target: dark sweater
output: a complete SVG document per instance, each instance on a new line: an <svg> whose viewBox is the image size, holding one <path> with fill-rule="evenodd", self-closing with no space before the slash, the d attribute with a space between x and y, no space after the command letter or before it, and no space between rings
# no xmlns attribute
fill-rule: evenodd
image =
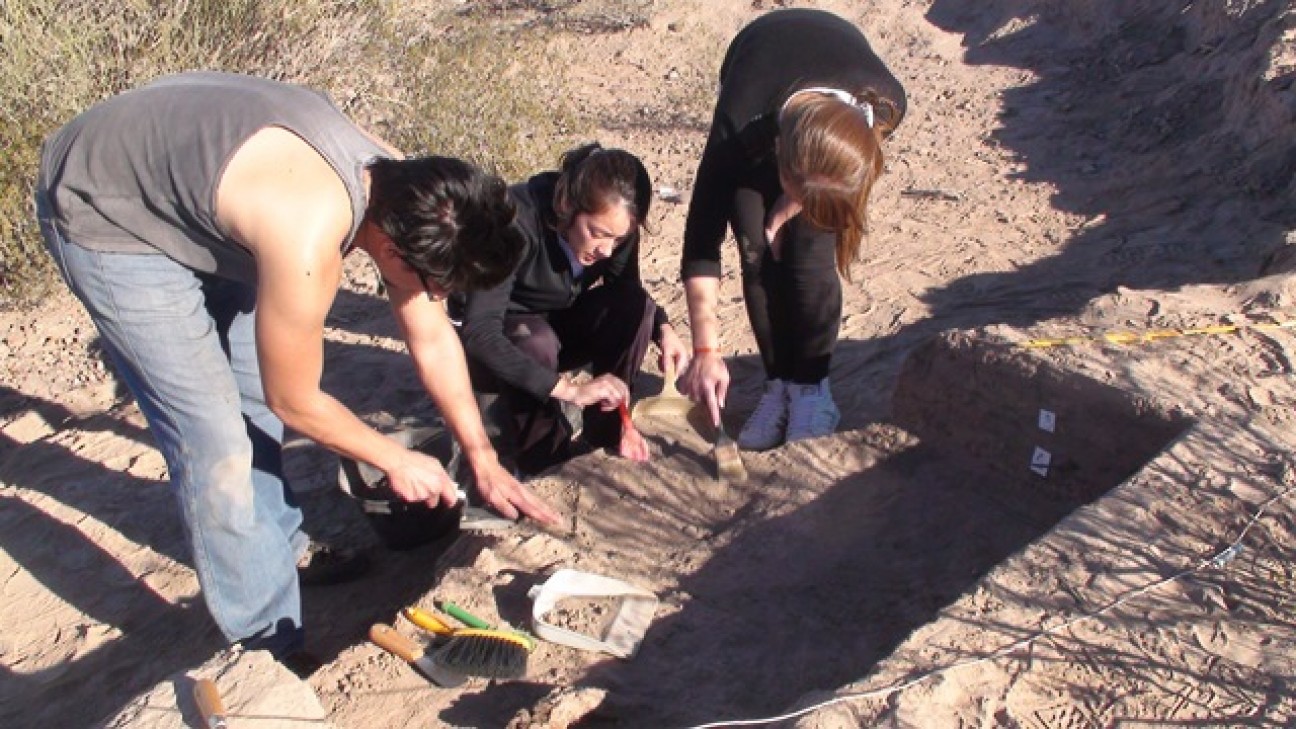
<svg viewBox="0 0 1296 729"><path fill-rule="evenodd" d="M901 118L907 103L902 86L879 59L859 29L841 17L819 10L799 8L773 11L758 18L740 31L729 47L720 71L721 87L709 136L698 168L687 217L681 270L683 279L699 276L720 276L720 252L735 190L741 187L761 188L760 181L777 180L777 162L774 152L778 113L788 98L797 90L818 86L836 88L859 96L869 89L895 104Z"/></svg>
<svg viewBox="0 0 1296 729"><path fill-rule="evenodd" d="M461 336L466 353L474 362L487 368L504 382L530 393L540 400L546 400L558 381L559 373L540 366L504 336L505 315L519 313L546 314L566 309L574 305L579 297L596 285L628 285L642 287L639 268L639 238L637 230L606 259L586 267L579 278L575 277L554 226L553 193L558 173L546 172L511 187L509 193L518 210L514 226L522 232L526 245L518 265L506 280L492 289L469 293L460 299L462 321ZM660 328L667 320L664 311L658 307L654 338L660 337Z"/></svg>

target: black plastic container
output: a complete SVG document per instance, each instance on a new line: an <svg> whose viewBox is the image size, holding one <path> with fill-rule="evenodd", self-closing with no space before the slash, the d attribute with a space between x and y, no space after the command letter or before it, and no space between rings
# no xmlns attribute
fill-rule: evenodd
<svg viewBox="0 0 1296 729"><path fill-rule="evenodd" d="M422 502L414 503L404 501L392 491L383 472L364 463L341 457L339 480L342 489L355 500L377 535L387 548L398 551L409 550L458 532L462 503L451 508L441 504L433 508ZM445 465L448 473L454 474L457 455L452 439L446 429L429 427L398 431L387 435L405 446L435 457Z"/></svg>

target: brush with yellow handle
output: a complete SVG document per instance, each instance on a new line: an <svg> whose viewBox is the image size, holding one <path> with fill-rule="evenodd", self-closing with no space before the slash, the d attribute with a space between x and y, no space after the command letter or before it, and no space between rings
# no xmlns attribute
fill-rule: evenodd
<svg viewBox="0 0 1296 729"><path fill-rule="evenodd" d="M415 606L404 608L402 614L412 623L443 638L444 644L433 656L434 662L447 669L466 675L488 678L520 678L526 674L528 657L536 645L530 637L513 631L494 629L484 622L452 604L442 604L443 610L471 627L454 629L431 612Z"/></svg>

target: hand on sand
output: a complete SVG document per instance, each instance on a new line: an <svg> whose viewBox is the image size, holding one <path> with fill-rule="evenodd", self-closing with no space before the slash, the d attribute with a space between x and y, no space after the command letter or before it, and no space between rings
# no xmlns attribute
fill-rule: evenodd
<svg viewBox="0 0 1296 729"><path fill-rule="evenodd" d="M508 470L499 465L498 461L482 464L472 463L478 491L486 503L500 514L509 519L517 519L521 514L545 525L554 526L560 522L560 516L553 508L524 484L520 483Z"/></svg>

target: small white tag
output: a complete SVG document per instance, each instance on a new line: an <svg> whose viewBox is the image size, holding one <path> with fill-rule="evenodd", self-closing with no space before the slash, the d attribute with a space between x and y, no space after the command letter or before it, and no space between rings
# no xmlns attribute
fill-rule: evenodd
<svg viewBox="0 0 1296 729"><path fill-rule="evenodd" d="M663 185L658 188L658 195L661 200L671 203L678 203L682 202L682 194L677 190L675 188Z"/></svg>
<svg viewBox="0 0 1296 729"><path fill-rule="evenodd" d="M1038 417L1038 426L1040 430L1050 433L1055 432L1056 424L1056 414L1050 410L1040 409Z"/></svg>
<svg viewBox="0 0 1296 729"><path fill-rule="evenodd" d="M1031 461L1030 470L1038 475L1042 477L1047 477L1050 463L1051 463L1051 454L1042 448L1036 447L1032 456Z"/></svg>

